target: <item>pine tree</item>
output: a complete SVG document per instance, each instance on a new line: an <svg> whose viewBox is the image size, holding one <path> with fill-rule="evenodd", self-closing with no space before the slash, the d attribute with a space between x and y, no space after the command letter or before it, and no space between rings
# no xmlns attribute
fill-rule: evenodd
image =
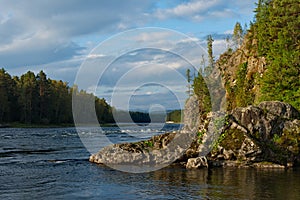
<svg viewBox="0 0 300 200"><path fill-rule="evenodd" d="M210 94L206 83L205 80L200 72L199 72L197 77L194 78L193 85L192 84L194 94L197 95L197 96L199 100L199 104L201 115L211 111L212 110L212 106L211 101Z"/></svg>
<svg viewBox="0 0 300 200"><path fill-rule="evenodd" d="M16 93L15 89L16 89L15 83L14 81L8 73L2 68L1 70L0 68L0 123L4 122L8 122L14 118L14 111L16 111L15 108L17 108L16 103Z"/></svg>
<svg viewBox="0 0 300 200"><path fill-rule="evenodd" d="M37 85L36 78L34 73L30 71L27 72L27 73L21 76L20 81L20 92L21 92L19 100L22 110L22 115L21 120L26 123L31 123L36 121L38 115L37 112Z"/></svg>
<svg viewBox="0 0 300 200"><path fill-rule="evenodd" d="M42 71L41 70L37 76L36 76L38 88L39 104L39 122L42 123L48 124L49 123L49 119L47 119L47 116L49 112L49 108L50 102L49 103L50 89L50 84L48 79L47 81L47 77L46 74Z"/></svg>
<svg viewBox="0 0 300 200"><path fill-rule="evenodd" d="M186 74L188 85L187 84L188 89L187 93L189 97L191 94L191 78L190 69L187 69L186 72Z"/></svg>
<svg viewBox="0 0 300 200"><path fill-rule="evenodd" d="M205 69L205 71L204 71L206 75L209 75L212 71L214 67L214 63L213 48L213 43L214 41L211 35L208 35L207 40L207 44L208 60L208 65Z"/></svg>
<svg viewBox="0 0 300 200"><path fill-rule="evenodd" d="M234 44L236 48L240 48L241 45L243 40L244 32L242 27L240 23L238 21L235 25L233 32L233 36L232 37Z"/></svg>

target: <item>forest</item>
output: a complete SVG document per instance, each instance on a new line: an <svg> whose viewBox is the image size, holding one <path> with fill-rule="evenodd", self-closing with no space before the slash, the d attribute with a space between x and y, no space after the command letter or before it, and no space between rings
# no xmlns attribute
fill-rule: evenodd
<svg viewBox="0 0 300 200"><path fill-rule="evenodd" d="M72 107L72 94L74 93L81 96L91 96L95 98L95 107L99 123L113 123L112 108L103 98L101 99L82 90L79 92L77 87L70 87L66 82L54 80L47 78L46 74L41 70L36 76L31 70L17 78L17 76L11 77L11 75L2 68L0 72L0 124L20 123L25 124L42 124L46 125L53 124L73 124Z"/></svg>
<svg viewBox="0 0 300 200"><path fill-rule="evenodd" d="M95 99L95 109L99 124L111 123L115 123L114 115L118 117L118 122L132 122L126 116L127 111L117 110L109 105L104 98L100 98L83 90L79 91L76 86L70 87L66 82L49 79L43 71L40 71L36 76L31 70L17 78L17 76L11 77L11 75L2 68L0 72L0 124L9 124L13 123L43 125L73 125L72 100L72 94L78 95L79 98L91 98ZM129 111L132 121L138 123L150 123L151 121L149 113L133 111ZM160 119L160 123L164 121L164 119Z"/></svg>

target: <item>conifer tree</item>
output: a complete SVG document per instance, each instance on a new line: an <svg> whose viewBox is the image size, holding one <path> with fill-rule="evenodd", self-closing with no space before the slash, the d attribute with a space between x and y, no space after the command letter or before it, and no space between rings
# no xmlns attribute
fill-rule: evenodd
<svg viewBox="0 0 300 200"><path fill-rule="evenodd" d="M238 21L235 25L233 32L233 34L232 38L236 48L240 48L241 44L242 44L244 32L242 27L240 23Z"/></svg>
<svg viewBox="0 0 300 200"><path fill-rule="evenodd" d="M212 71L214 67L214 63L213 48L213 43L214 41L211 35L208 35L207 40L207 45L208 61L208 65L205 69L204 73L207 75L209 75Z"/></svg>

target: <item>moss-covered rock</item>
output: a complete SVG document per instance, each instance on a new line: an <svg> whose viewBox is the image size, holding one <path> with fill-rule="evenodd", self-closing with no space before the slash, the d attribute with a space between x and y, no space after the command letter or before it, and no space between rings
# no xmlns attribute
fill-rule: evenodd
<svg viewBox="0 0 300 200"><path fill-rule="evenodd" d="M245 108L236 108L231 113L227 123L232 124L222 133L225 137L218 145L217 151L212 151L209 156L210 161L222 161L225 166L227 161L239 161L239 166L258 166L255 163L265 162L277 164L281 166L291 166L299 163L300 147L300 113L289 104L275 101L263 102L257 106L249 106ZM232 152L234 156L228 156L228 151Z"/></svg>

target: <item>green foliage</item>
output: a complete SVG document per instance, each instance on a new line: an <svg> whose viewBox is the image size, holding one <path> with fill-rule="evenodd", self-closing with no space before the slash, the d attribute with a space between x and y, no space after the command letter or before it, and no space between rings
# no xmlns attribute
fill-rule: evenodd
<svg viewBox="0 0 300 200"><path fill-rule="evenodd" d="M154 145L153 141L151 140L146 140L148 141L144 141L144 144L148 147L153 147Z"/></svg>
<svg viewBox="0 0 300 200"><path fill-rule="evenodd" d="M300 110L300 43L299 45L300 37L299 29L300 25L300 14L299 16L300 5L298 0L261 0L258 4L256 18L256 25L259 55L267 57L267 69L260 81L261 87L261 96L260 101L271 100L277 100L286 102L291 104Z"/></svg>
<svg viewBox="0 0 300 200"><path fill-rule="evenodd" d="M212 147L212 151L217 151L218 150L218 146L223 142L226 137L227 133L225 132L221 133L221 134L218 139L213 142Z"/></svg>
<svg viewBox="0 0 300 200"><path fill-rule="evenodd" d="M260 0L257 5L256 11L256 21L250 24L250 28L246 36L245 46L240 50L232 55L239 55L242 57L251 58L250 61L257 58L259 66L252 66L256 63L251 63L251 72L247 68L246 63L241 64L234 73L236 81L232 83L233 77L229 78L225 76L225 85L227 93L226 98L229 110L239 106L245 106L263 101L272 101L277 100L289 103L299 110L300 108L300 66L300 34L299 30L300 24L300 14L299 16L300 5L298 0ZM219 63L228 63L228 58L224 55ZM240 25L236 23L236 34L240 29ZM261 59L263 57L266 59Z"/></svg>
<svg viewBox="0 0 300 200"><path fill-rule="evenodd" d="M103 108L107 107L108 113L108 117L111 110L113 113L116 121L126 123L132 123L130 122L139 123L149 123L151 122L156 123L160 123L165 121L165 115L161 113L152 113L150 118L150 114L145 112L133 111L116 110L111 108L110 107L105 101L106 100L102 99L99 100L106 104ZM101 118L98 117L98 120L101 122ZM104 120L105 121L108 119L106 118L105 117L102 121ZM112 117L111 120L114 120ZM99 116L104 116L102 115L101 115Z"/></svg>
<svg viewBox="0 0 300 200"><path fill-rule="evenodd" d="M174 110L167 114L167 121L172 121L178 123L182 122L182 117L184 117L180 115L184 114L182 112L182 110Z"/></svg>
<svg viewBox="0 0 300 200"><path fill-rule="evenodd" d="M16 86L15 82L11 77L4 69L0 69L0 123L3 122L8 122L12 120L16 117L15 114L17 108L16 103L17 105Z"/></svg>
<svg viewBox="0 0 300 200"><path fill-rule="evenodd" d="M278 146L286 150L287 150L296 155L299 155L300 151L300 127L294 126L296 127L294 127L290 129L284 129L283 133L282 135L274 134L272 141Z"/></svg>
<svg viewBox="0 0 300 200"><path fill-rule="evenodd" d="M197 142L200 144L202 144L203 137L206 132L205 128L204 130L200 131L197 132L197 136L198 140Z"/></svg>
<svg viewBox="0 0 300 200"><path fill-rule="evenodd" d="M200 109L201 114L204 114L210 112L212 109L211 99L209 91L206 83L203 77L199 72L198 75L198 76L194 78L193 85L192 84L193 90L195 95L197 95L199 99L199 103Z"/></svg>
<svg viewBox="0 0 300 200"><path fill-rule="evenodd" d="M218 139L213 146L215 150L219 145L220 145L226 149L231 149L234 151L238 151L240 148L243 142L245 137L243 133L240 130L236 129L228 129L220 135Z"/></svg>
<svg viewBox="0 0 300 200"><path fill-rule="evenodd" d="M213 43L214 41L211 35L208 35L207 40L207 45L208 61L208 65L205 69L204 73L207 75L209 75L212 71L214 67L214 63L213 48Z"/></svg>
<svg viewBox="0 0 300 200"><path fill-rule="evenodd" d="M186 74L188 85L187 84L188 89L187 93L189 97L191 94L191 84L190 86L191 80L191 76L190 71L191 73L190 69L187 69Z"/></svg>
<svg viewBox="0 0 300 200"><path fill-rule="evenodd" d="M237 70L236 85L234 91L236 98L236 106L241 107L245 107L252 104L254 101L254 95L251 90L253 86L253 77L248 78L246 77L247 73L248 62L244 63L242 63L239 67L238 72Z"/></svg>
<svg viewBox="0 0 300 200"><path fill-rule="evenodd" d="M112 109L104 100L82 91L78 92L77 87L70 88L66 82L48 79L45 73L42 71L36 75L30 71L20 77L11 77L4 69L0 69L0 123L15 123L38 124L68 124L73 123L72 108L72 95L74 92L84 98L91 98L95 99L95 106L97 115L100 123L104 123L113 122Z"/></svg>
<svg viewBox="0 0 300 200"><path fill-rule="evenodd" d="M232 39L236 48L239 48L241 45L243 40L244 34L243 28L242 27L240 23L238 21L235 25L233 32L233 34Z"/></svg>
<svg viewBox="0 0 300 200"><path fill-rule="evenodd" d="M273 139L272 139L274 143L279 143L280 141L280 136L276 134L274 134Z"/></svg>
<svg viewBox="0 0 300 200"><path fill-rule="evenodd" d="M236 76L235 85L232 87L229 82L225 82L225 88L228 94L227 99L227 109L230 110L235 108L236 107L245 107L254 103L255 95L252 90L254 86L255 80L255 74L248 75L248 63L246 62L241 64L240 64L236 73Z"/></svg>

